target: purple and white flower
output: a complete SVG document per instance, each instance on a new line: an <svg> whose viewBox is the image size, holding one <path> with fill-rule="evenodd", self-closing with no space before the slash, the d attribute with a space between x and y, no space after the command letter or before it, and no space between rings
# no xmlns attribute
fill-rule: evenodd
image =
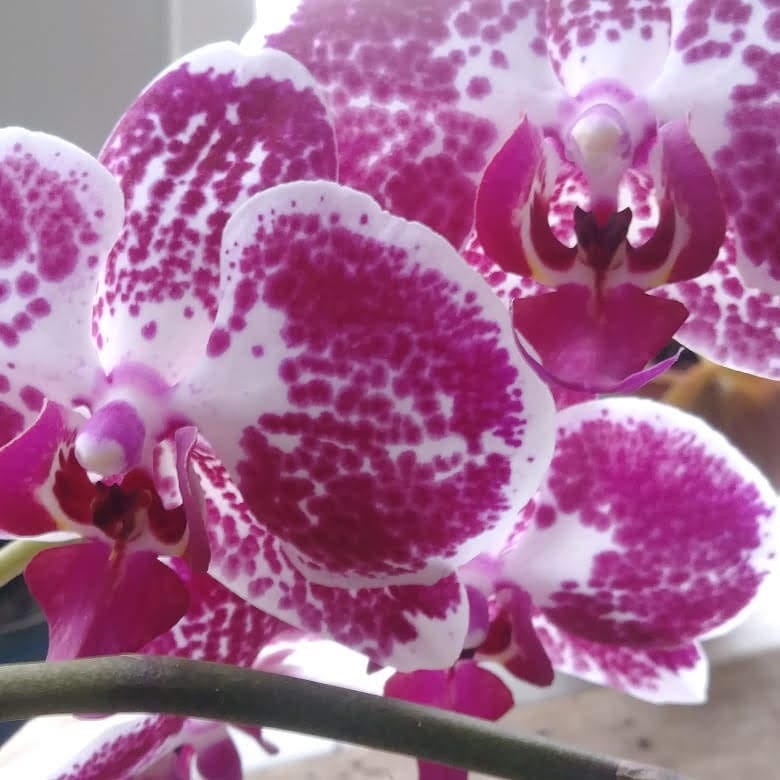
<svg viewBox="0 0 780 780"><path fill-rule="evenodd" d="M52 631L51 658L138 649L186 613L187 591L158 557L183 557L198 571L206 570L249 602L299 627L328 634L402 669L451 664L468 624L465 592L452 574L458 566L509 535L518 512L536 489L552 455L554 410L549 392L521 360L503 304L451 246L427 227L389 214L367 195L335 182L339 162L329 112L309 72L285 53L219 43L194 52L159 75L120 120L97 161L61 139L16 128L0 130L0 351L3 357L0 492L6 536L73 534L91 541L45 551L28 566L28 582L44 608Z"/></svg>
<svg viewBox="0 0 780 780"><path fill-rule="evenodd" d="M780 264L776 191L780 182L777 62L778 16L771 2L687 0L440 0L381 2L370 0L290 0L288 22L259 20L251 36L288 52L308 66L330 98L342 161L340 180L369 192L393 212L425 222L463 249L476 217L477 238L502 271L534 278L541 286L514 301L513 318L522 346L545 379L597 392L633 388L667 366L644 367L674 335L701 354L731 367L780 378Z"/></svg>

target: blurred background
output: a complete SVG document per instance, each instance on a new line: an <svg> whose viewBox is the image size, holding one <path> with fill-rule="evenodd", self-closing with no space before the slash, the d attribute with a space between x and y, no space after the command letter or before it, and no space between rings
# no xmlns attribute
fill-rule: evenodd
<svg viewBox="0 0 780 780"><path fill-rule="evenodd" d="M239 40L253 20L255 0L71 0L62 3L47 0L4 0L0 9L0 122L4 125L14 124L59 135L96 154L123 110L154 75L182 53L208 42L220 40Z"/></svg>

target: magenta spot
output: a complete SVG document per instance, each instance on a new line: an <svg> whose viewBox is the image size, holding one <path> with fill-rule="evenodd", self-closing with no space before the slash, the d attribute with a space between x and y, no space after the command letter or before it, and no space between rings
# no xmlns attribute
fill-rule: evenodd
<svg viewBox="0 0 780 780"><path fill-rule="evenodd" d="M538 507L535 514L535 520L539 528L548 528L555 524L556 516L555 508L548 504L543 504Z"/></svg>
<svg viewBox="0 0 780 780"><path fill-rule="evenodd" d="M489 95L492 90L491 84L489 79L481 76L475 76L470 81L466 90L469 97L473 99L481 99Z"/></svg>
<svg viewBox="0 0 780 780"><path fill-rule="evenodd" d="M226 329L217 327L212 332L207 344L207 356L214 358L219 357L229 348L231 340L230 335Z"/></svg>
<svg viewBox="0 0 780 780"><path fill-rule="evenodd" d="M17 291L21 296L26 297L35 293L38 287L38 280L36 276L28 272L24 272L17 277L15 285Z"/></svg>
<svg viewBox="0 0 780 780"><path fill-rule="evenodd" d="M152 340L156 336L157 330L157 322L153 320L143 325L141 329L141 333L144 339L148 340Z"/></svg>
<svg viewBox="0 0 780 780"><path fill-rule="evenodd" d="M20 434L24 430L25 426L24 416L16 409L4 402L0 402L0 446L4 445Z"/></svg>
<svg viewBox="0 0 780 780"><path fill-rule="evenodd" d="M33 324L32 318L25 312L15 314L12 320L13 327L20 333L29 330Z"/></svg>
<svg viewBox="0 0 780 780"><path fill-rule="evenodd" d="M776 41L780 40L780 10L776 10L769 15L765 23L765 29L767 34L770 39Z"/></svg>
<svg viewBox="0 0 780 780"><path fill-rule="evenodd" d="M24 404L30 411L37 412L42 408L45 398L41 391L34 387L29 385L26 385L20 390L19 395Z"/></svg>
<svg viewBox="0 0 780 780"><path fill-rule="evenodd" d="M28 313L37 318L41 318L47 316L51 313L51 307L47 299L41 298L36 298L29 302L26 307Z"/></svg>
<svg viewBox="0 0 780 780"><path fill-rule="evenodd" d="M509 69L509 63L507 58L504 52L495 48L491 53L490 62L492 66L497 68L504 69Z"/></svg>
<svg viewBox="0 0 780 780"><path fill-rule="evenodd" d="M5 323L0 323L0 341L8 347L12 347L17 345L19 340L16 330L11 326Z"/></svg>
<svg viewBox="0 0 780 780"><path fill-rule="evenodd" d="M252 346L251 352L254 357L260 357L264 355L265 350L262 345L257 344Z"/></svg>

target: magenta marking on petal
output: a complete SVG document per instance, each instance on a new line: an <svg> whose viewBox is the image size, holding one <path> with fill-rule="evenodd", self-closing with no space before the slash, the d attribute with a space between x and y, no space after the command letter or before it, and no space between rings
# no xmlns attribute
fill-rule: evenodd
<svg viewBox="0 0 780 780"><path fill-rule="evenodd" d="M143 772L156 761L159 754L165 752L169 744L183 728L186 719L171 716L146 716L114 728L86 746L73 761L71 768L51 780L110 780L143 776Z"/></svg>
<svg viewBox="0 0 780 780"><path fill-rule="evenodd" d="M19 396L22 401L29 411L39 412L42 408L45 400L43 393L39 389L29 385L25 385L19 392Z"/></svg>
<svg viewBox="0 0 780 780"><path fill-rule="evenodd" d="M182 407L225 461L249 507L269 531L287 544L290 557L307 576L328 585L364 578L363 584L429 583L475 553L483 533L502 533L545 465L547 438L549 396L518 358L504 308L447 243L426 228L388 215L366 196L331 183L298 183L279 186L254 197L231 221L224 240L225 302L216 326L230 330L231 345L221 356L207 358L182 392ZM254 305L245 313L246 329L230 329L238 283L255 286ZM266 348L260 359L251 355L260 333ZM538 439L529 433L540 425Z"/></svg>
<svg viewBox="0 0 780 780"><path fill-rule="evenodd" d="M67 404L75 392L83 391L98 364L87 326L99 269L89 258L104 258L121 227L123 208L119 187L106 170L87 153L55 137L16 128L0 129L0 320L0 342L14 353L12 373L19 385L29 382L46 388L48 398Z"/></svg>
<svg viewBox="0 0 780 780"><path fill-rule="evenodd" d="M340 162L340 181L374 196L388 211L425 223L459 247L472 226L475 185L492 154L526 111L544 108L559 87L545 56L543 7L538 3L487 2L466 4L458 0L429 0L422 11L419 3L408 0L377 5L356 0L304 0L285 30L268 38L268 45L288 51L312 71L329 95L335 113ZM534 73L534 80L519 80L516 73Z"/></svg>
<svg viewBox="0 0 780 780"><path fill-rule="evenodd" d="M554 509L552 522L528 524L507 556L509 570L528 588L549 619L559 627L591 641L653 647L682 644L736 619L756 596L772 564L776 545L773 526L778 499L765 478L735 448L695 417L653 402L627 398L582 404L561 412L556 454L538 503L529 509L531 519L542 505ZM537 560L543 545L548 552Z"/></svg>
<svg viewBox="0 0 780 780"><path fill-rule="evenodd" d="M707 677L707 661L698 645L693 643L676 647L652 649L641 649L619 645L591 642L562 630L539 613L534 618L535 628L556 669L562 672L579 677L595 684L606 685L653 703L701 703L706 699Z"/></svg>
<svg viewBox="0 0 780 780"><path fill-rule="evenodd" d="M518 346L542 378L568 389L585 392L612 392L638 387L662 372L675 361L661 363L646 370L645 366L672 338L687 316L687 309L677 301L664 300L664 306L657 306L657 299L628 284L606 290L598 297L585 286L567 284L550 293L514 300L512 306L513 323L519 335Z"/></svg>
<svg viewBox="0 0 780 780"><path fill-rule="evenodd" d="M682 301L691 313L676 337L682 343L711 361L739 370L780 380L780 296L762 292L745 284L736 267L736 250L734 240L730 236L720 257L709 272L698 278L659 289L654 294L673 297Z"/></svg>
<svg viewBox="0 0 780 780"><path fill-rule="evenodd" d="M230 215L252 194L282 181L336 177L335 141L327 110L315 92L315 81L287 55L269 50L250 55L233 44L215 44L193 52L156 79L122 117L101 153L101 161L119 178L129 209L125 229L110 256L94 314L96 336L100 337L109 368L128 356L154 365L167 379L178 380L205 343L218 306L219 254L222 231Z"/></svg>
<svg viewBox="0 0 780 780"><path fill-rule="evenodd" d="M280 632L289 630L289 626L240 598L208 574L193 571L180 561L174 561L172 565L179 578L186 584L189 600L187 612L176 625L144 646L142 652L155 655L170 655L208 661L215 661L242 666L252 666L261 649L272 642Z"/></svg>
<svg viewBox="0 0 780 780"><path fill-rule="evenodd" d="M211 357L217 357L223 354L228 348L230 344L230 334L225 328L216 328L210 335L207 345L207 354Z"/></svg>
<svg viewBox="0 0 780 780"><path fill-rule="evenodd" d="M465 595L454 574L429 587L408 586L362 589L331 588L310 583L290 563L279 543L249 512L223 467L203 450L195 450L194 461L206 494L207 526L212 556L210 571L226 586L263 609L310 632L331 637L381 663L403 668L434 667L451 664L460 652L467 622L462 607Z"/></svg>
<svg viewBox="0 0 780 780"><path fill-rule="evenodd" d="M780 186L780 125L778 121L777 46L773 36L775 12L770 2L724 4L673 3L675 40L662 77L653 89L657 110L664 120L683 119L688 123L693 138L713 165L730 221L730 228L736 231L741 246L738 261L741 274L750 284L771 294L780 291L780 243L774 227L780 219L780 211L775 194ZM697 100L702 90L713 84L711 76L716 70L718 74L717 87L703 104Z"/></svg>
<svg viewBox="0 0 780 780"><path fill-rule="evenodd" d="M547 13L546 22L547 44L556 70L569 91L574 93L590 81L603 77L621 77L633 86L642 87L650 83L660 72L670 44L670 14L668 4L642 0L638 2L614 2L610 0L579 0L573 3L562 0L551 0L543 4Z"/></svg>
<svg viewBox="0 0 780 780"><path fill-rule="evenodd" d="M243 429L237 472L242 495L266 527L333 572L354 566L367 573L409 566L408 545L399 546L399 536L413 535L417 566L443 544L454 549L485 523L492 524L505 506L501 488L509 476L509 461L497 452L478 465L484 432L490 428L503 442L521 445L526 410L514 382L517 376L507 352L491 347L500 329L480 316L456 285L439 272L407 270L407 250L343 229L333 230L315 214L279 218L272 229L261 226L248 252L259 243L276 267L258 271L261 294L266 303L285 317L282 335L300 378L285 383L293 408L282 414L261 414L254 426ZM444 455L439 466L417 457L416 447L428 437L439 441L448 436L462 437L475 461L461 468ZM300 445L283 454L275 442L279 435L299 437ZM290 252L303 237L317 250L308 255ZM418 522L419 513L428 517L429 533ZM315 525L302 522L303 512L318 519ZM446 413L439 398L450 398ZM399 412L408 403L413 414Z"/></svg>

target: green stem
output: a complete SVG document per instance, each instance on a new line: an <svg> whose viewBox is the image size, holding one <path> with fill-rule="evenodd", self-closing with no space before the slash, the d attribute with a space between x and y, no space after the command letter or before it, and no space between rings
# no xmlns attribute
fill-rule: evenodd
<svg viewBox="0 0 780 780"><path fill-rule="evenodd" d="M4 586L23 572L28 563L38 552L51 547L62 546L63 542L47 542L27 540L16 540L0 548L0 587ZM68 544L73 542L64 542Z"/></svg>
<svg viewBox="0 0 780 780"><path fill-rule="evenodd" d="M232 666L167 657L130 655L62 662L0 665L0 720L22 719L45 714L82 713L155 712L279 728L395 752L515 780L682 780L681 776L670 771L581 751L528 735L515 734L478 719L300 679Z"/></svg>

